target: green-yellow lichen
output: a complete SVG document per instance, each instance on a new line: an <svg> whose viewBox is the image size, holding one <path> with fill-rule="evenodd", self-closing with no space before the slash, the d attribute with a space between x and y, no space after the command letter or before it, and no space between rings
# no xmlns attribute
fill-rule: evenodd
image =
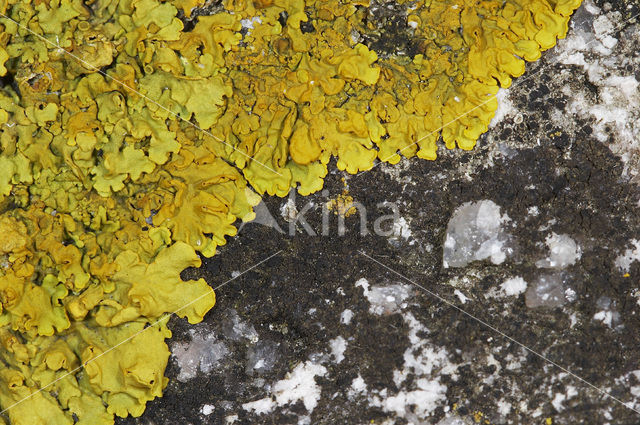
<svg viewBox="0 0 640 425"><path fill-rule="evenodd" d="M111 424L114 416L141 415L147 401L162 395L168 357L166 316L173 312L195 324L216 303L213 291L203 280L182 282L179 271L200 264L198 253L209 257L236 232L235 221L252 219L257 193L284 196L294 187L304 196L321 189L329 161L335 156L338 168L353 173L370 169L376 160L397 163L402 156L435 159L439 139L449 148L471 149L486 128L497 106L494 94L525 71L524 61L532 61L566 34L568 18L581 0L515 0L474 2L467 0L395 0L406 12L407 30L416 43L412 55L381 55L359 40L373 28L366 18L369 0L226 0L207 17L191 12L205 0L0 0L0 344L0 405L12 424Z"/></svg>

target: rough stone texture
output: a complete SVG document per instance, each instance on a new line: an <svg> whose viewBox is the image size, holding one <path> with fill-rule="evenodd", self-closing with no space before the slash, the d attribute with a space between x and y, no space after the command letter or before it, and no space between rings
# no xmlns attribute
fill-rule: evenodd
<svg viewBox="0 0 640 425"><path fill-rule="evenodd" d="M640 411L640 262L633 259L640 235L639 151L637 85L640 80L640 29L636 21L628 22L609 39L600 31L619 24L640 11L637 3L625 0L616 3L588 2L577 12L569 38L547 53L507 90L500 93L501 111L473 152L441 152L438 161L406 160L395 166L382 165L354 177L334 171L326 179L326 191L306 198L266 199L263 206L280 228L250 223L199 270L185 270L185 277L204 276L214 288L235 277L217 290L218 304L195 331L182 320L172 319L172 349L218 347L217 355L205 354L216 366L181 384L178 356L173 356L166 374L171 380L163 398L150 403L142 418L121 420L118 424L468 424L487 421L496 424L540 424L551 418L554 424L636 424L640 415L570 375L569 371ZM505 224L513 251L500 265L481 260L459 268L443 268L443 250L448 222L461 204L491 199L511 220ZM346 184L349 194L366 209L368 235L361 234L360 213L344 218L345 234L338 233L338 217L330 215L327 234L322 233L322 204L342 193ZM562 287L557 304L534 306L522 283L531 291L551 275ZM551 235L568 235L576 246L575 261L546 264L552 255L548 241ZM289 221L309 202L313 205L304 217L318 235L311 237L300 224L293 236L280 212L285 203ZM394 224L388 217L377 223L386 236L375 235L374 222L391 211L383 202L395 203L400 208ZM420 285L422 289L359 253L363 252ZM566 369L562 370L499 333L503 333ZM238 274L280 250L279 255L243 274ZM488 328L459 309L494 327Z"/></svg>

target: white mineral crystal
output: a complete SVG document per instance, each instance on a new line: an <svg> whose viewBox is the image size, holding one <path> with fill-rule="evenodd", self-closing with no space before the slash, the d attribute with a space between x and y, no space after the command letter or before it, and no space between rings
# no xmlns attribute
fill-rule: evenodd
<svg viewBox="0 0 640 425"><path fill-rule="evenodd" d="M632 248L626 249L624 253L618 256L615 260L615 265L623 271L629 273L631 265L634 261L640 261L640 241L634 239L630 241Z"/></svg>
<svg viewBox="0 0 640 425"><path fill-rule="evenodd" d="M378 315L392 314L397 312L406 307L406 301L412 294L412 288L408 285L398 283L385 286L379 286L375 285L370 288L368 281L363 278L354 283L356 287L362 287L364 295L368 300L370 304L369 312Z"/></svg>
<svg viewBox="0 0 640 425"><path fill-rule="evenodd" d="M566 302L564 284L562 275L559 273L553 273L549 274L545 274L540 276L530 285L525 294L525 302L528 308L546 307L550 308L562 306Z"/></svg>
<svg viewBox="0 0 640 425"><path fill-rule="evenodd" d="M536 266L544 268L552 268L561 269L574 264L581 256L581 250L574 240L569 236L565 234L559 234L553 233L546 238L546 243L549 250L549 254L548 258L536 262Z"/></svg>
<svg viewBox="0 0 640 425"><path fill-rule="evenodd" d="M279 355L279 344L272 341L266 340L264 341L259 341L248 349L246 370L247 374L252 375L256 373L260 374L270 372L274 367Z"/></svg>
<svg viewBox="0 0 640 425"><path fill-rule="evenodd" d="M495 264L501 264L506 258L510 251L505 245L509 235L502 229L502 224L509 220L509 216L500 214L500 207L491 200L483 200L475 202L468 202L457 208L449 222L447 228L443 256L443 267L464 267L474 261L489 259Z"/></svg>
<svg viewBox="0 0 640 425"><path fill-rule="evenodd" d="M199 371L205 374L211 372L218 363L230 352L224 343L218 340L215 334L206 334L198 332L193 332L191 342L187 343L176 343L173 345L172 354L176 361L180 371L177 377L178 381L185 382L196 377Z"/></svg>
<svg viewBox="0 0 640 425"><path fill-rule="evenodd" d="M453 416L446 417L441 420L441 421L436 424L438 425L468 425L471 423L470 422L457 415L453 415Z"/></svg>
<svg viewBox="0 0 640 425"><path fill-rule="evenodd" d="M500 287L503 293L508 296L515 296L519 295L525 291L527 287L527 282L521 277L517 276L508 279L501 284Z"/></svg>

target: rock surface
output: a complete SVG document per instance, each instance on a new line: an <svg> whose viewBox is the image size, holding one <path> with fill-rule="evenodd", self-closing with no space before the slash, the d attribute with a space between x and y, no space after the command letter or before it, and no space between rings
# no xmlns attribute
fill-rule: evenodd
<svg viewBox="0 0 640 425"><path fill-rule="evenodd" d="M637 20L626 21L640 11L637 2L622 0L611 3L589 0L576 12L568 37L528 67L527 73L499 95L500 111L474 151L441 151L438 161L404 160L394 166L382 165L353 177L334 170L326 179L326 190L309 197L267 198L261 208L271 219L249 224L199 270L187 270L184 277L204 277L216 290L219 302L203 323L194 327L173 318L172 358L166 375L171 379L163 398L150 403L143 417L120 420L118 424L423 424L456 425L479 423L506 424L628 424L640 422L640 188L640 50L640 27ZM346 191L358 204L358 213L345 218L323 215L323 205ZM465 256L457 256L448 245L448 233L457 243L465 237L480 234ZM482 241L492 240L511 250L503 256L477 254ZM479 220L481 208L500 224L480 231ZM285 221L279 211L297 211ZM255 268L250 267L281 250L278 254ZM303 227L298 212L307 210Z"/></svg>

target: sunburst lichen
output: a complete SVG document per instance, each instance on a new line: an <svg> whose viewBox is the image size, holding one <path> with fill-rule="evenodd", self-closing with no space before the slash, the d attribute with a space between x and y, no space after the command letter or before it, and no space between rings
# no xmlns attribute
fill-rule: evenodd
<svg viewBox="0 0 640 425"><path fill-rule="evenodd" d="M36 1L0 0L0 345L0 405L12 424L111 424L114 416L141 415L147 401L160 396L167 381L163 375L168 360L166 313L175 312L194 324L215 304L215 295L203 280L182 282L179 271L201 263L197 253L209 257L236 232L234 221L252 219L259 193L283 196L294 186L303 196L321 189L329 161L335 156L338 168L352 173L370 169L376 159L396 163L403 156L435 159L439 137L447 148L471 149L497 109L494 94L524 72L524 61L535 60L567 32L567 20L580 0L516 0L475 2L468 0L395 0L392 9L399 12L389 25L377 11L391 1L224 0L221 5L205 4L204 0L49 0ZM384 52L385 27L400 31L403 48Z"/></svg>

